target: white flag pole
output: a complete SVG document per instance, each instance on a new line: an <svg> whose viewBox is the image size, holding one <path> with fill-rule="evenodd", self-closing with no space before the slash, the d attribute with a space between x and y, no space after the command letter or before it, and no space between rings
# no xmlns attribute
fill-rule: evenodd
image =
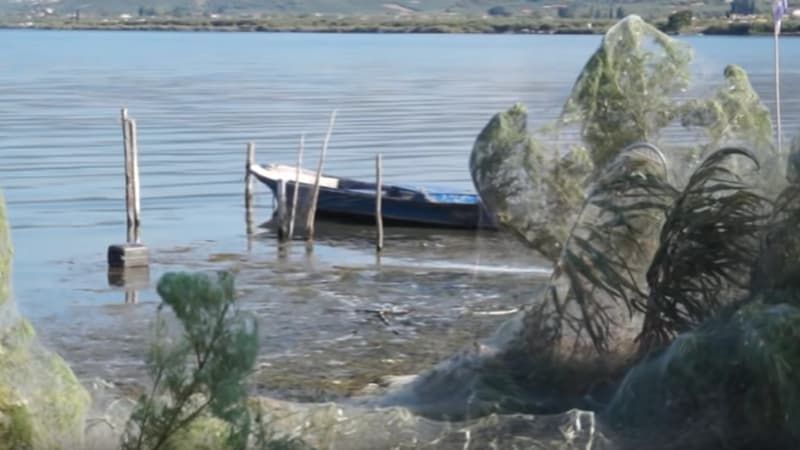
<svg viewBox="0 0 800 450"><path fill-rule="evenodd" d="M782 153L782 130L780 88L780 59L779 36L781 31L782 19L783 15L787 12L788 7L787 0L775 0L773 8L774 30L774 64L776 112L776 117L777 147L779 153Z"/></svg>
<svg viewBox="0 0 800 450"><path fill-rule="evenodd" d="M775 81L776 108L777 134L777 144L778 152L782 153L782 137L781 116L780 81L780 60L779 39L780 27L781 23L780 20L775 24L774 43L774 61L775 65L774 69Z"/></svg>

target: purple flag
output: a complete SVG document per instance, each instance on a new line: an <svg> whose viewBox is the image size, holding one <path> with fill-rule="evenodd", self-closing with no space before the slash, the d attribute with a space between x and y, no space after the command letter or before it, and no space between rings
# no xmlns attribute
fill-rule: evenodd
<svg viewBox="0 0 800 450"><path fill-rule="evenodd" d="M788 11L788 0L774 0L773 9L773 17L775 34L779 34L781 29L782 18Z"/></svg>

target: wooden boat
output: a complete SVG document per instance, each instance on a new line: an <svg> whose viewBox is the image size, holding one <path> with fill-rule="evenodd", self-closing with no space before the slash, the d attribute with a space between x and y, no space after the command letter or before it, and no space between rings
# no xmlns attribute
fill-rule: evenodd
<svg viewBox="0 0 800 450"><path fill-rule="evenodd" d="M496 229L496 223L493 217L482 205L477 193L453 192L427 188L418 188L390 185L383 185L381 189L382 199L382 217L385 225L403 225L471 229ZM375 218L376 184L345 178L321 176L316 216L351 221L372 222ZM294 166L273 164L265 165L253 164L249 168L252 175L269 187L276 199L280 181L284 181L286 188L286 200L288 205L292 204L297 173ZM310 171L300 171L298 197L299 208L303 208L311 202L316 174Z"/></svg>

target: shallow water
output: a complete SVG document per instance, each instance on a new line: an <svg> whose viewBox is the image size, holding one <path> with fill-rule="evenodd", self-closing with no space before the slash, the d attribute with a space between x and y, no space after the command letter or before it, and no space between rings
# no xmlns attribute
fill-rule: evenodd
<svg viewBox="0 0 800 450"><path fill-rule="evenodd" d="M527 105L534 127L554 119L583 63L600 42L597 36L337 35L320 34L0 31L0 122L0 182L7 199L16 251L14 282L20 308L32 321L42 337L67 359L82 378L101 377L135 385L142 382L142 358L157 299L152 286L163 271L234 269L242 306L259 316L262 334L262 369L257 378L260 389L296 398L327 397L349 392L382 375L415 372L490 331L510 311L525 303L548 267L510 238L493 233L387 230L386 249L379 263L373 253L373 229L321 223L313 255L307 255L300 242L281 252L269 231L248 241L245 231L242 182L246 141L256 141L259 162L293 163L299 134L307 133L306 166L314 164L331 109L339 110L325 172L359 178L372 178L374 154L382 152L385 181L471 188L467 162L473 140L488 118L519 100ZM122 153L118 115L122 105L138 120L142 187L143 239L153 252L148 285L138 291L138 304L124 304L124 290L109 283L105 260L106 246L124 240ZM699 57L696 69L702 79L717 79L725 63L742 64L767 104L772 105L771 38L691 37ZM796 39L783 39L784 127L788 134L800 126L800 104L790 89L800 81L800 46ZM269 218L271 198L264 188L258 190L256 221ZM367 309L395 311L388 326Z"/></svg>
<svg viewBox="0 0 800 450"><path fill-rule="evenodd" d="M159 250L155 253L150 279L155 284L155 270L234 270L241 309L254 313L259 320L262 351L259 372L253 377L259 392L305 399L326 399L353 392L384 375L417 372L443 358L460 347L489 333L497 324L523 305L531 291L548 273L535 258L500 259L498 255L485 255L480 261L472 258L503 248L510 252L519 248L517 243L502 235L444 234L397 229L387 230L385 252L379 259L371 251L373 230L339 225L332 236L324 223L320 227L314 253L308 254L302 241L296 241L279 250L269 232L254 238L249 249L225 249L217 242L194 243L191 247ZM138 305L123 305L123 293L109 288L105 293L117 301L100 305L74 305L62 314L48 316L45 331L56 347L72 361L79 361L74 370L83 377L101 376L125 385L139 385L145 372L141 361L148 330L155 311L156 297L149 289L140 291ZM378 316L383 311L386 322Z"/></svg>

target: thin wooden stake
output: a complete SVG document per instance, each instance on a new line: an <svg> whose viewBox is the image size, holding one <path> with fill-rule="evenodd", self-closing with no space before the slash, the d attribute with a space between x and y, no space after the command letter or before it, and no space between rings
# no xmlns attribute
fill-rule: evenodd
<svg viewBox="0 0 800 450"><path fill-rule="evenodd" d="M277 234L279 241L284 241L287 236L287 232L286 227L287 223L286 204L287 206L286 195L286 181L280 178L278 186L277 211L277 215L276 215L278 223Z"/></svg>
<svg viewBox="0 0 800 450"><path fill-rule="evenodd" d="M130 136L130 131L128 114L126 108L122 108L121 113L124 153L125 177L126 224L126 243L133 243L135 239L134 230L134 225L135 221L134 214L134 203L133 181L132 154L131 150L132 144Z"/></svg>
<svg viewBox="0 0 800 450"><path fill-rule="evenodd" d="M251 171L251 166L255 164L255 146L254 142L249 142L247 145L247 152L245 168L245 206L248 210L251 207L253 198L253 179Z"/></svg>
<svg viewBox="0 0 800 450"><path fill-rule="evenodd" d="M248 237L248 251L250 248L251 243L249 239L253 233L252 209L253 205L253 177L251 172L251 168L255 163L255 144L252 142L248 142L246 149L245 174L245 216L246 234Z"/></svg>
<svg viewBox="0 0 800 450"><path fill-rule="evenodd" d="M146 267L148 263L148 248L140 243L139 229L140 225L140 199L138 160L138 150L136 126L135 120L129 117L127 109L121 108L121 125L123 138L125 173L126 232L127 238L125 245L113 244L108 247L107 254L107 260L110 268L121 268L124 274L125 269ZM135 302L136 296L135 292L132 297Z"/></svg>
<svg viewBox="0 0 800 450"><path fill-rule="evenodd" d="M140 215L141 211L140 200L140 187L138 161L138 149L137 128L135 119L129 118L128 121L132 174L133 213L133 243L140 243L140 232L141 220Z"/></svg>
<svg viewBox="0 0 800 450"><path fill-rule="evenodd" d="M306 241L309 243L313 242L314 227L315 223L315 218L318 199L322 172L328 146L335 120L336 114L336 110L333 110L331 114L328 130L323 143L315 179L315 183L306 223Z"/></svg>
<svg viewBox="0 0 800 450"><path fill-rule="evenodd" d="M294 228L298 198L300 179L302 160L304 148L304 133L302 133L300 139L297 158L295 182L293 192L292 205L290 215L288 238L291 242L293 238Z"/></svg>
<svg viewBox="0 0 800 450"><path fill-rule="evenodd" d="M376 252L381 252L383 248L384 238L382 212L382 197L383 193L382 186L382 176L381 171L382 159L382 155L378 154L376 157L376 184L375 188L376 196L375 215L377 230Z"/></svg>

